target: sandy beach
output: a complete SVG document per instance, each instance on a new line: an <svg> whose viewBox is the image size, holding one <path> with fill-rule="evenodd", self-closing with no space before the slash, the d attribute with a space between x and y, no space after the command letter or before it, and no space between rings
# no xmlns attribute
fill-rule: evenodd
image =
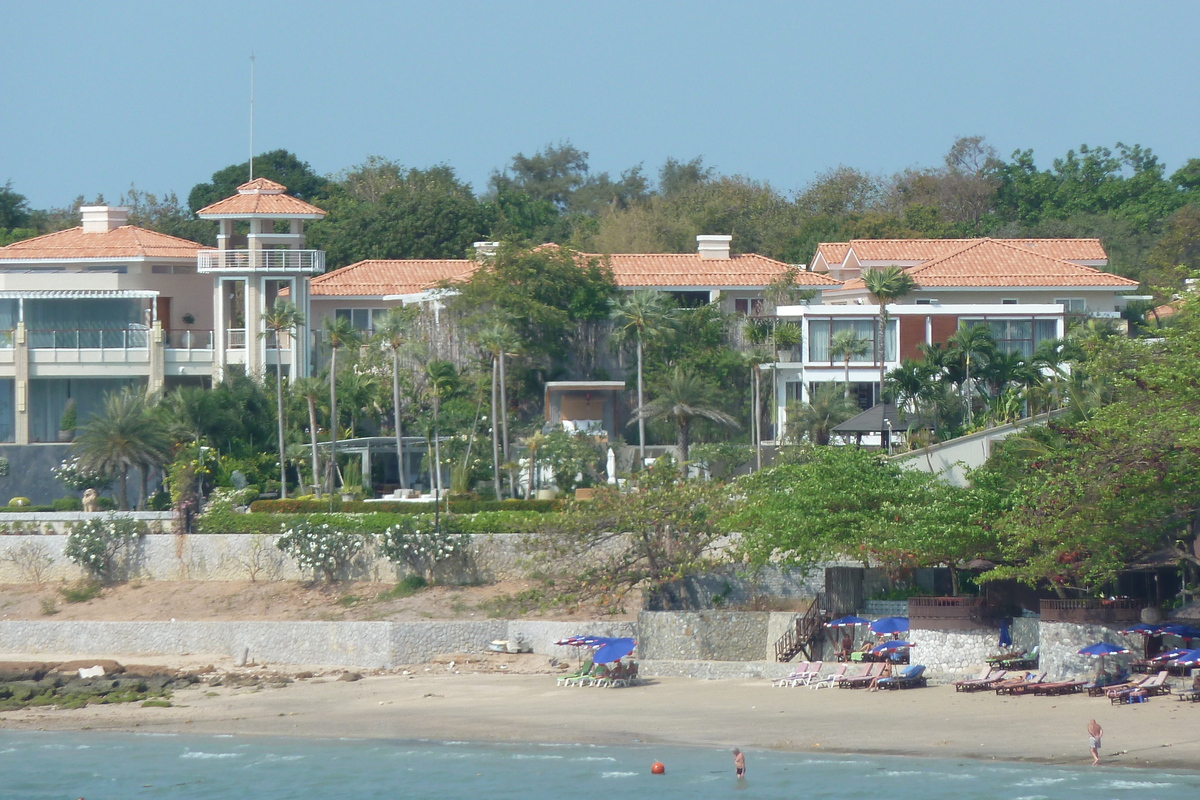
<svg viewBox="0 0 1200 800"><path fill-rule="evenodd" d="M727 748L864 753L1025 761L1075 765L1089 764L1085 726L1093 716L1105 727L1103 763L1107 765L1196 769L1200 761L1200 706L1164 696L1142 705L1111 706L1106 699L1075 695L1064 697L998 697L991 693L960 694L947 685L897 692L773 688L766 680L707 681L657 678L629 689L557 688L552 674L456 674L445 664L411 668L414 673L368 676L353 682L336 680L336 673L275 688L194 687L175 693L172 708L144 708L134 705L98 705L76 710L29 709L0 713L0 728L15 730L100 731L524 742L585 742L607 744L667 744Z"/></svg>

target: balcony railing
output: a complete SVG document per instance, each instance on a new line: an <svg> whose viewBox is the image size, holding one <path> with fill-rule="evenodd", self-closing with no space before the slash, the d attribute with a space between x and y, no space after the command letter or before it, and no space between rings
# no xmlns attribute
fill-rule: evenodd
<svg viewBox="0 0 1200 800"><path fill-rule="evenodd" d="M111 350L146 349L149 344L149 329L143 328L52 330L42 330L36 329L28 331L28 341L30 349L48 349L79 350L88 349Z"/></svg>
<svg viewBox="0 0 1200 800"><path fill-rule="evenodd" d="M1090 598L1066 600L1044 599L1040 601L1041 621L1102 624L1135 622L1141 620L1141 610L1147 604L1140 600L1124 598L1110 600Z"/></svg>
<svg viewBox="0 0 1200 800"><path fill-rule="evenodd" d="M914 597L908 599L908 614L912 627L917 628L940 630L969 629L989 625L996 615L983 597Z"/></svg>
<svg viewBox="0 0 1200 800"><path fill-rule="evenodd" d="M301 273L315 274L324 272L324 250L301 250L277 249L275 250L207 250L198 252L198 272L205 273Z"/></svg>
<svg viewBox="0 0 1200 800"><path fill-rule="evenodd" d="M164 344L168 349L189 350L213 350L213 330L205 330L187 329L181 330L164 331Z"/></svg>
<svg viewBox="0 0 1200 800"><path fill-rule="evenodd" d="M227 329L226 336L226 349L246 349L246 330L243 328L234 328L232 329Z"/></svg>

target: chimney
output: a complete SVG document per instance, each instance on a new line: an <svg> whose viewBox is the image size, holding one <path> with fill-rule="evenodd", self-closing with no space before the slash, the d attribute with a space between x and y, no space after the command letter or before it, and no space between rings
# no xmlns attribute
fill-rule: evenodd
<svg viewBox="0 0 1200 800"><path fill-rule="evenodd" d="M697 235L697 240L699 257L703 260L728 260L730 256L730 244L732 239L732 235Z"/></svg>
<svg viewBox="0 0 1200 800"><path fill-rule="evenodd" d="M100 206L84 206L80 209L82 217L82 228L84 233L106 233L124 225L128 224L129 209L124 207Z"/></svg>
<svg viewBox="0 0 1200 800"><path fill-rule="evenodd" d="M478 241L473 244L476 256L476 260L480 262L492 260L497 253L500 243L493 241Z"/></svg>

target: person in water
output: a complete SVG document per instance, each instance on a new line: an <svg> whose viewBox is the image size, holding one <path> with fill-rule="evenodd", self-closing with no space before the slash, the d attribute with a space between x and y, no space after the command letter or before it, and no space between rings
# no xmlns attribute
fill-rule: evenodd
<svg viewBox="0 0 1200 800"><path fill-rule="evenodd" d="M743 779L745 776L746 767L745 766L745 757L738 748L734 748L733 751L734 759L735 773L738 779Z"/></svg>

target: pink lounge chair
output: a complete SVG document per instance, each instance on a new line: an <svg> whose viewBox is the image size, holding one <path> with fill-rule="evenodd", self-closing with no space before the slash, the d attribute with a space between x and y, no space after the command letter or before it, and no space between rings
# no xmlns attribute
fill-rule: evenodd
<svg viewBox="0 0 1200 800"><path fill-rule="evenodd" d="M844 676L838 681L838 688L846 688L850 689L861 688L867 688L873 679L881 674L885 665L884 662L871 662L866 672L860 675L848 678Z"/></svg>
<svg viewBox="0 0 1200 800"><path fill-rule="evenodd" d="M847 663L841 663L835 671L815 680L811 681L807 684L809 688L816 689L824 687L833 687L845 674L849 666Z"/></svg>
<svg viewBox="0 0 1200 800"><path fill-rule="evenodd" d="M967 692L971 692L992 689L998 684L1010 677L1010 673L1004 670L997 670L989 673L987 677L980 679L961 681L955 684L956 691Z"/></svg>
<svg viewBox="0 0 1200 800"><path fill-rule="evenodd" d="M810 662L806 661L797 663L794 667L792 672L789 676L773 681L772 685L774 688L785 687L794 687L795 681L809 674Z"/></svg>

